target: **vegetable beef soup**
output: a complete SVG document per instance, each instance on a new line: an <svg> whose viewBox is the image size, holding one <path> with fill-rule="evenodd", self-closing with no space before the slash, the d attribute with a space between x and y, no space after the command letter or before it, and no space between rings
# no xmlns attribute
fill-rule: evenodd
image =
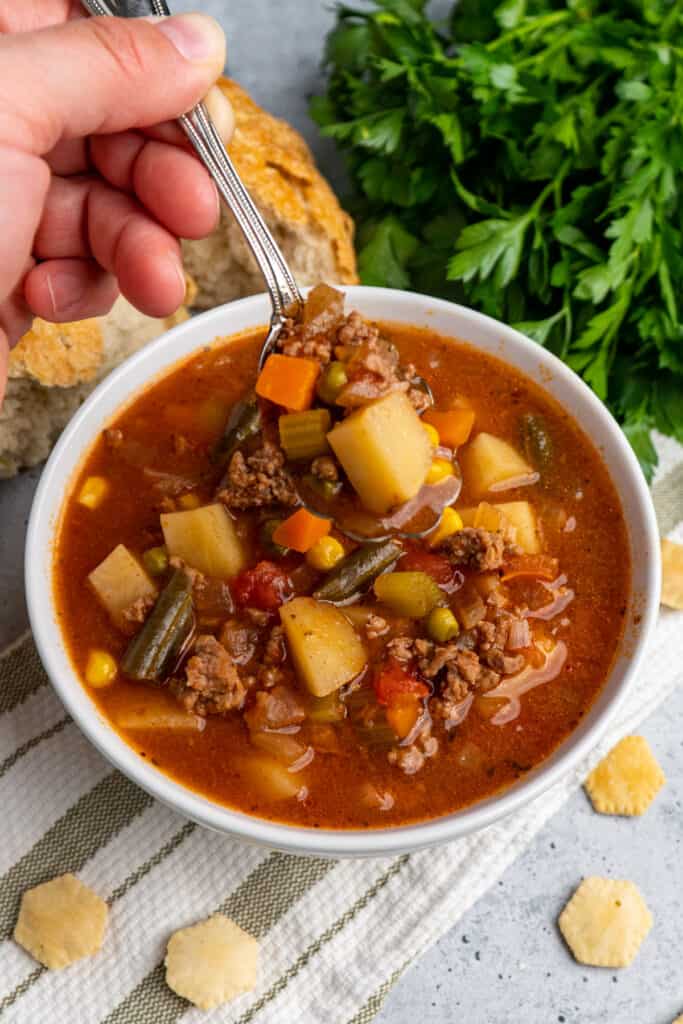
<svg viewBox="0 0 683 1024"><path fill-rule="evenodd" d="M629 550L620 502L597 451L569 415L532 382L498 360L426 329L366 322L356 313L345 314L343 295L324 285L312 290L300 323L288 322L275 350L257 371L262 332L216 341L143 391L102 433L84 462L64 508L55 555L57 605L69 652L83 684L117 732L155 767L206 796L249 814L314 827L382 827L443 816L508 786L551 753L585 715L608 675L623 630L630 584Z"/></svg>

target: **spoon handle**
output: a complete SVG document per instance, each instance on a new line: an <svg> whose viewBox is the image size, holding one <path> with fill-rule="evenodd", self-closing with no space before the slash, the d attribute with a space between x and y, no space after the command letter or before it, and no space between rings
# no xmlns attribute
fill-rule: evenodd
<svg viewBox="0 0 683 1024"><path fill-rule="evenodd" d="M297 316L303 307L303 300L293 275L280 249L240 178L224 145L203 103L178 118L179 123L216 185L220 194L236 219L263 275L272 305L271 328L263 348L260 361L262 365L272 348L286 316ZM82 4L90 14L98 16L126 15L117 0L82 0ZM162 17L171 15L166 0L148 0L151 13Z"/></svg>

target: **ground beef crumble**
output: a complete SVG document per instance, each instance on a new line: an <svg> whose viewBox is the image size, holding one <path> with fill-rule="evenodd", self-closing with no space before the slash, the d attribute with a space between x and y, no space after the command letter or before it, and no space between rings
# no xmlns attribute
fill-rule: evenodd
<svg viewBox="0 0 683 1024"><path fill-rule="evenodd" d="M505 557L516 552L516 548L506 538L502 532L492 532L479 528L465 527L446 538L438 547L444 552L454 566L466 567L482 572L497 570L502 566Z"/></svg>
<svg viewBox="0 0 683 1024"><path fill-rule="evenodd" d="M185 678L171 680L170 688L185 709L199 715L221 714L242 707L246 694L246 687L233 661L225 647L211 635L200 635L197 639L193 652L185 667Z"/></svg>
<svg viewBox="0 0 683 1024"><path fill-rule="evenodd" d="M303 325L287 319L277 346L283 354L288 356L312 358L317 360L323 365L327 364L330 360L335 337L331 334L308 336L304 334Z"/></svg>
<svg viewBox="0 0 683 1024"><path fill-rule="evenodd" d="M463 703L471 695L488 692L498 685L503 676L511 675L521 670L525 662L523 654L510 653L509 644L512 624L522 621L511 613L493 606L488 613L490 617L446 644L440 644L421 638L402 636L392 639L386 646L387 655L411 667L424 679L434 685L434 694L430 701L430 710L435 717L452 724L460 719Z"/></svg>
<svg viewBox="0 0 683 1024"><path fill-rule="evenodd" d="M298 498L293 478L285 466L285 455L274 443L267 441L252 454L245 457L241 451L234 452L227 473L218 489L216 498L232 510L243 510L277 504L292 506L297 503Z"/></svg>
<svg viewBox="0 0 683 1024"><path fill-rule="evenodd" d="M382 337L378 327L365 321L358 312L353 311L347 316L344 324L337 332L337 344L342 350L349 380L339 396L338 402L347 408L354 408L395 391L404 391L418 411L422 411L430 402L429 395L415 384L415 370L413 366L402 367L396 347L388 340Z"/></svg>
<svg viewBox="0 0 683 1024"><path fill-rule="evenodd" d="M237 665L246 665L254 656L259 637L258 631L245 626L237 620L229 619L223 625L219 635L219 639Z"/></svg>
<svg viewBox="0 0 683 1024"><path fill-rule="evenodd" d="M264 648L262 661L257 671L257 680L260 686L269 689L277 686L285 680L286 674L282 667L286 659L286 651L283 626L276 625L271 630Z"/></svg>
<svg viewBox="0 0 683 1024"><path fill-rule="evenodd" d="M299 357L315 358L324 366L330 360L334 343L335 331L344 320L344 294L326 285L318 285L312 292L307 301L303 321L298 322L290 318L286 319L278 341L278 347L285 355Z"/></svg>
<svg viewBox="0 0 683 1024"><path fill-rule="evenodd" d="M149 595L137 599L121 613L121 618L126 627L133 630L144 622L155 603L156 599L154 595Z"/></svg>
<svg viewBox="0 0 683 1024"><path fill-rule="evenodd" d="M369 640L376 639L387 633L390 627L387 621L382 617L376 614L370 614L365 624L365 633Z"/></svg>
<svg viewBox="0 0 683 1024"><path fill-rule="evenodd" d="M407 775L416 774L423 766L426 759L433 756L437 753L439 745L437 739L431 735L431 722L427 720L412 744L406 747L399 746L392 748L388 755L389 763L398 767Z"/></svg>

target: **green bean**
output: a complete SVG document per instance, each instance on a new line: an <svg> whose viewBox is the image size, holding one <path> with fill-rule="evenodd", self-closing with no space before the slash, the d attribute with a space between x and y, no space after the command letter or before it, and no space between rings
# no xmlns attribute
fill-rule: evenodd
<svg viewBox="0 0 683 1024"><path fill-rule="evenodd" d="M316 599L337 602L346 600L367 586L383 571L395 562L402 552L402 547L394 541L388 541L381 543L367 543L358 548L341 561L327 576L325 580L313 595Z"/></svg>
<svg viewBox="0 0 683 1024"><path fill-rule="evenodd" d="M337 361L332 361L324 368L318 382L316 390L318 397L327 404L334 404L338 396L348 381L347 371L344 363Z"/></svg>
<svg viewBox="0 0 683 1024"><path fill-rule="evenodd" d="M294 460L312 459L329 451L327 435L331 427L331 416L328 409L312 409L302 412L289 413L280 416L278 421L280 442L282 448L289 459Z"/></svg>
<svg viewBox="0 0 683 1024"><path fill-rule="evenodd" d="M128 646L121 663L122 670L130 679L159 682L163 681L172 669L193 628L194 614L190 579L182 569L177 569L159 596L152 610L141 629Z"/></svg>
<svg viewBox="0 0 683 1024"><path fill-rule="evenodd" d="M311 698L306 710L307 719L315 723L336 724L343 720L346 714L346 710L344 704L340 701L338 692L335 692L321 698Z"/></svg>
<svg viewBox="0 0 683 1024"><path fill-rule="evenodd" d="M544 473L549 469L553 456L553 443L544 419L536 414L527 413L522 416L520 425L523 447L527 458L539 472Z"/></svg>
<svg viewBox="0 0 683 1024"><path fill-rule="evenodd" d="M222 464L229 462L236 450L246 441L257 434L261 427L261 419L259 407L254 396L250 396L236 403L232 410L223 434L216 445L213 454L213 461Z"/></svg>
<svg viewBox="0 0 683 1024"><path fill-rule="evenodd" d="M264 522L261 527L260 532L260 539L263 546L272 554L279 557L283 557L288 553L289 549L273 541L273 534L277 528L281 525L282 519L271 519Z"/></svg>
<svg viewBox="0 0 683 1024"><path fill-rule="evenodd" d="M378 718L367 722L360 720L354 724L357 739L365 747L378 750L388 750L397 744L397 736L382 713Z"/></svg>

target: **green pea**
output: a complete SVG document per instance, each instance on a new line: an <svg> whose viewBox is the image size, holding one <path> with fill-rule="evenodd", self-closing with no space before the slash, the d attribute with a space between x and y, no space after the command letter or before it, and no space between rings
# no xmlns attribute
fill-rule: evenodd
<svg viewBox="0 0 683 1024"><path fill-rule="evenodd" d="M303 478L303 483L326 501L330 501L335 498L341 490L343 485L341 481L322 480L318 477L312 474L306 474Z"/></svg>
<svg viewBox="0 0 683 1024"><path fill-rule="evenodd" d="M456 637L459 633L459 625L454 615L450 609L445 607L436 607L429 614L426 621L426 626L428 634L433 641L440 643L445 643Z"/></svg>
<svg viewBox="0 0 683 1024"><path fill-rule="evenodd" d="M148 572L153 576L160 576L167 570L169 563L168 552L164 546L158 546L149 549L144 552L142 557L143 563Z"/></svg>
<svg viewBox="0 0 683 1024"><path fill-rule="evenodd" d="M319 398L327 404L334 404L339 394L348 381L348 377L344 363L337 361L333 361L326 366L322 373L317 386L317 393Z"/></svg>

